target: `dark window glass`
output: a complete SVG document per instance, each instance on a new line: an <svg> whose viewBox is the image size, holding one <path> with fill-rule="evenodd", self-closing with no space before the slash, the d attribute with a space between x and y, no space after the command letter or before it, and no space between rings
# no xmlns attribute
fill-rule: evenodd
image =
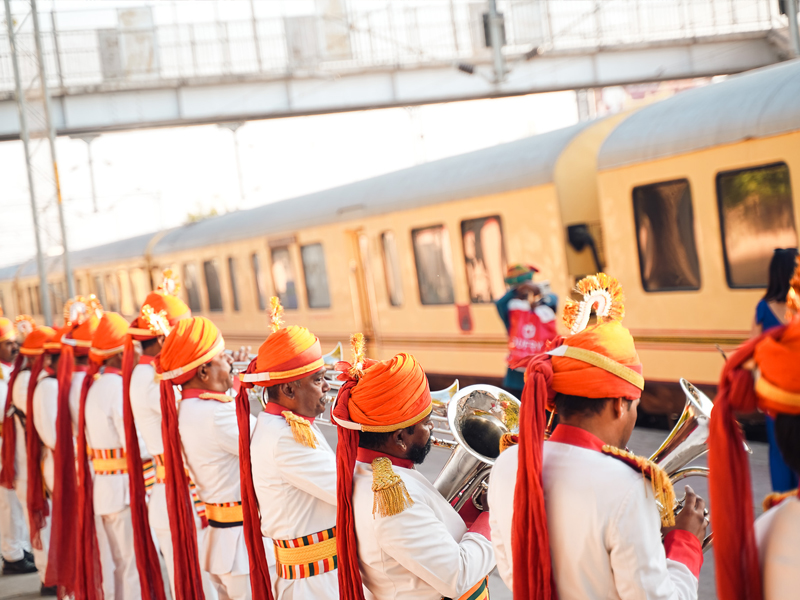
<svg viewBox="0 0 800 600"><path fill-rule="evenodd" d="M301 246L301 256L303 267L303 271L307 294L309 308L329 308L331 305L325 258L322 243Z"/></svg>
<svg viewBox="0 0 800 600"><path fill-rule="evenodd" d="M105 309L112 312L119 312L119 285L116 276L112 274L107 274L105 278L106 282L106 297L108 301L108 307Z"/></svg>
<svg viewBox="0 0 800 600"><path fill-rule="evenodd" d="M36 314L42 314L41 299L39 286L36 285L31 288L31 308L36 310L32 311Z"/></svg>
<svg viewBox="0 0 800 600"><path fill-rule="evenodd" d="M452 258L448 232L444 226L435 226L427 228L412 230L412 236L421 304L426 305L441 305L454 303L454 292L452 278Z"/></svg>
<svg viewBox="0 0 800 600"><path fill-rule="evenodd" d="M391 306L402 306L404 299L403 293L399 259L396 242L393 232L387 230L381 236L387 291Z"/></svg>
<svg viewBox="0 0 800 600"><path fill-rule="evenodd" d="M786 163L730 172L720 173L717 177L717 190L728 285L733 288L766 287L768 280L768 267L775 248L797 247L797 243L789 171Z"/></svg>
<svg viewBox="0 0 800 600"><path fill-rule="evenodd" d="M498 215L484 218L466 220L461 223L462 240L465 259L466 271L472 303L487 303L500 298L506 293L504 278L506 270L506 263L502 233L501 220Z"/></svg>
<svg viewBox="0 0 800 600"><path fill-rule="evenodd" d="M260 311L266 310L266 302L263 279L261 272L259 258L255 252L251 258L253 272L257 298L257 303Z"/></svg>
<svg viewBox="0 0 800 600"><path fill-rule="evenodd" d="M687 179L636 187L633 191L633 199L641 278L644 289L649 292L688 290L695 290L700 288L700 277L699 264L695 240L691 191Z"/></svg>
<svg viewBox="0 0 800 600"><path fill-rule="evenodd" d="M223 311L223 306L221 288L218 273L217 264L216 260L212 260L203 262L203 267L208 297L210 311Z"/></svg>
<svg viewBox="0 0 800 600"><path fill-rule="evenodd" d="M272 249L272 273L276 294L279 298L282 305L285 309L298 309L298 303L294 271L292 267L290 255L288 247L276 247Z"/></svg>
<svg viewBox="0 0 800 600"><path fill-rule="evenodd" d="M185 263L183 271L184 271L183 282L186 293L188 304L191 311L201 311L202 307L200 297L198 286L198 277L196 265L193 263Z"/></svg>
<svg viewBox="0 0 800 600"><path fill-rule="evenodd" d="M240 306L239 302L236 275L236 260L232 257L228 257L228 268L231 290L231 295L233 303L233 307L234 311L240 311Z"/></svg>
<svg viewBox="0 0 800 600"><path fill-rule="evenodd" d="M96 276L93 278L95 293L98 299L98 300L105 309L107 308L106 296L105 287L103 284L102 278L100 276Z"/></svg>

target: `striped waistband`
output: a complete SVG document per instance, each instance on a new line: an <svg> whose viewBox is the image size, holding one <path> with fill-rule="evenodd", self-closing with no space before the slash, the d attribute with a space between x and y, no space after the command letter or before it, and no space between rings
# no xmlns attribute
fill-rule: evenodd
<svg viewBox="0 0 800 600"><path fill-rule="evenodd" d="M464 594L457 600L489 600L488 576L480 581L468 591ZM450 599L444 598L442 600L448 600Z"/></svg>
<svg viewBox="0 0 800 600"><path fill-rule="evenodd" d="M124 448L106 449L95 449L89 448L88 453L91 458L95 475L109 475L124 474L128 472L127 465L127 461Z"/></svg>
<svg viewBox="0 0 800 600"><path fill-rule="evenodd" d="M204 503L205 511L209 526L219 528L229 528L243 525L243 518L242 501L215 504Z"/></svg>
<svg viewBox="0 0 800 600"><path fill-rule="evenodd" d="M326 530L291 540L273 540L276 559L278 575L285 579L300 579L310 577L338 569L338 559L336 545L335 527Z"/></svg>
<svg viewBox="0 0 800 600"><path fill-rule="evenodd" d="M154 456L155 474L155 483L163 484L166 480L166 475L164 458L164 454L159 454Z"/></svg>

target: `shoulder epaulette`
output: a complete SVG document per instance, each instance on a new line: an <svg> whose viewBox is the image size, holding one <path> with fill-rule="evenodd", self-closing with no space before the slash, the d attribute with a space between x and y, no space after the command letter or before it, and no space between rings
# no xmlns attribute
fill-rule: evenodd
<svg viewBox="0 0 800 600"><path fill-rule="evenodd" d="M316 450L316 437L312 429L309 421L302 417L297 415L290 411L282 411L282 415L290 427L294 438L297 443Z"/></svg>
<svg viewBox="0 0 800 600"><path fill-rule="evenodd" d="M373 511L373 517L378 514L382 517L394 516L411 507L414 503L409 494L401 477L393 471L391 461L385 457L380 457L372 460L373 478L372 490L374 494Z"/></svg>
<svg viewBox="0 0 800 600"><path fill-rule="evenodd" d="M233 401L233 398L223 393L205 392L198 395L199 399L211 400L215 400L223 403L227 403Z"/></svg>
<svg viewBox="0 0 800 600"><path fill-rule="evenodd" d="M511 447L519 444L519 434L505 433L501 437L499 443L499 451L502 455L503 452Z"/></svg>
<svg viewBox="0 0 800 600"><path fill-rule="evenodd" d="M762 504L764 512L765 512L778 505L788 498L794 496L798 496L798 489L785 492L773 492L768 494L764 499Z"/></svg>

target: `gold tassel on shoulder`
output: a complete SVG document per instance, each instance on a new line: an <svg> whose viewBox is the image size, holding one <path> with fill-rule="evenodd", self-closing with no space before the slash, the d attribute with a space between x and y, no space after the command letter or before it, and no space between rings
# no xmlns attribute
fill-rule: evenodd
<svg viewBox="0 0 800 600"><path fill-rule="evenodd" d="M391 461L383 456L372 461L373 477L372 489L374 493L373 518L378 513L382 518L396 515L411 507L414 503L409 494L401 477L394 473Z"/></svg>
<svg viewBox="0 0 800 600"><path fill-rule="evenodd" d="M500 439L499 446L499 450L501 454L509 448L513 446L518 445L519 441L518 434L504 433Z"/></svg>
<svg viewBox="0 0 800 600"><path fill-rule="evenodd" d="M609 445L603 445L602 453L612 456L621 460L630 466L640 471L642 475L650 480L651 486L657 502L663 527L670 527L675 525L674 507L675 503L675 495L672 483L667 473L655 463L645 458Z"/></svg>
<svg viewBox="0 0 800 600"><path fill-rule="evenodd" d="M198 398L205 400L215 400L223 403L227 403L232 401L235 399L230 396L224 393L210 392L206 392L199 394Z"/></svg>
<svg viewBox="0 0 800 600"><path fill-rule="evenodd" d="M297 415L290 411L282 411L282 415L290 426L293 435L296 442L309 448L316 449L317 445L316 437L312 429L309 421Z"/></svg>
<svg viewBox="0 0 800 600"><path fill-rule="evenodd" d="M798 494L798 490L796 489L786 492L774 492L770 493L764 498L762 506L764 512L765 512L776 506L788 498Z"/></svg>

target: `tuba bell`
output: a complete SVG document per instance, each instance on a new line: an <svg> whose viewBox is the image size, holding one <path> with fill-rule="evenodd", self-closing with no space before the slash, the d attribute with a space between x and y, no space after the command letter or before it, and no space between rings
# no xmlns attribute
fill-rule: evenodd
<svg viewBox="0 0 800 600"><path fill-rule="evenodd" d="M470 498L481 509L478 497L487 486L488 477L500 450L500 439L504 433L517 433L519 429L519 413L520 403L518 399L500 388L490 385L473 385L462 389L454 395L447 405L448 424L455 441L432 438L434 445L450 449L452 453L434 482L434 486L458 512Z"/></svg>

